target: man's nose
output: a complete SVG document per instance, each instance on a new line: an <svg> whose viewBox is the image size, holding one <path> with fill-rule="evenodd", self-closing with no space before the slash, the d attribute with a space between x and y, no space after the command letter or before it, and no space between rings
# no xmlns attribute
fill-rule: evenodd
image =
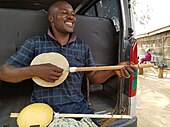
<svg viewBox="0 0 170 127"><path fill-rule="evenodd" d="M67 17L67 19L70 19L76 21L76 19L75 15L71 14L68 14Z"/></svg>

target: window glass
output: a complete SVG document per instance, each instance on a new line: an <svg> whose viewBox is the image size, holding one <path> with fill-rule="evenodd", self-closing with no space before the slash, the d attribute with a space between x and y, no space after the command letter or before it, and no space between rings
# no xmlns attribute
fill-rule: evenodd
<svg viewBox="0 0 170 127"><path fill-rule="evenodd" d="M116 0L101 0L97 3L96 3L98 14L100 17L111 18L113 18L113 16L118 17L117 13L118 15L117 8L119 6L116 6Z"/></svg>
<svg viewBox="0 0 170 127"><path fill-rule="evenodd" d="M90 16L96 16L96 14L94 6L92 6L85 14L85 15Z"/></svg>
<svg viewBox="0 0 170 127"><path fill-rule="evenodd" d="M115 26L117 31L121 30L120 29L119 24L119 10L120 10L118 5L117 0L100 0L86 12L85 15L90 16L94 16L108 18L112 19L113 22Z"/></svg>

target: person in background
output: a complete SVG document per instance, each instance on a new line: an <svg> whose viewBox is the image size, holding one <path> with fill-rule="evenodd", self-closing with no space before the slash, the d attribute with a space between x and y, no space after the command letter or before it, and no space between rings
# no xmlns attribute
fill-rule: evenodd
<svg viewBox="0 0 170 127"><path fill-rule="evenodd" d="M147 61L151 61L151 56L150 49L147 49L146 54L145 52L145 57L141 58L140 64L141 64Z"/></svg>
<svg viewBox="0 0 170 127"><path fill-rule="evenodd" d="M74 27L76 20L75 14L73 8L68 2L64 1L57 1L50 6L48 12L48 19L50 23L50 26L47 33L30 38L25 41L18 51L7 60L6 64L3 65L0 70L0 80L8 82L16 83L34 77L38 77L48 82L54 82L59 79L62 74L63 69L49 63L47 64L34 65L30 66L31 61L38 55L42 53L52 52L56 52L61 54L65 56L69 62L70 66L95 66L90 49L86 43L75 35L74 31ZM86 72L70 73L65 81L61 84L59 86L47 88L39 86L34 83L34 89L31 98L31 103L37 103L35 102L45 103L51 106L55 112L65 113L86 114L91 114L95 111L90 107L88 103L85 99L81 91L81 88L84 75L88 78L90 82L95 83L100 83L104 82L109 78L114 75L125 78L129 78L130 76L137 69L132 65L125 65L121 70L113 71L96 71Z"/></svg>

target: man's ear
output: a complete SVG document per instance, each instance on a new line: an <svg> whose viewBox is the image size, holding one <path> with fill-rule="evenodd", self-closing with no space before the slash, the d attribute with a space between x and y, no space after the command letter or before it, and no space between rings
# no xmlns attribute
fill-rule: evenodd
<svg viewBox="0 0 170 127"><path fill-rule="evenodd" d="M54 20L53 16L49 15L48 18L49 22L53 23L54 21Z"/></svg>

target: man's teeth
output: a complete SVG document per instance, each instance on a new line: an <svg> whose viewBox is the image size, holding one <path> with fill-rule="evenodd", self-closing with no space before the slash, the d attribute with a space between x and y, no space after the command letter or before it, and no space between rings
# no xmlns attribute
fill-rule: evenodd
<svg viewBox="0 0 170 127"><path fill-rule="evenodd" d="M66 22L65 24L69 26L70 26L74 25L70 22Z"/></svg>

